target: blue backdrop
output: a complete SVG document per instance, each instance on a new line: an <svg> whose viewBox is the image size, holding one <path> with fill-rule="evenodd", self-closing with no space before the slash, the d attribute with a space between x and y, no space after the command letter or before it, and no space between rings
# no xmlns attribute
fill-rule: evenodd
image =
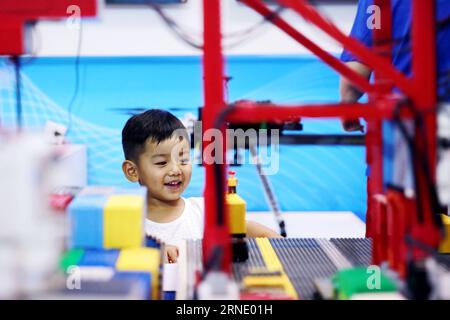
<svg viewBox="0 0 450 320"><path fill-rule="evenodd" d="M89 184L129 186L129 182L123 177L120 166L123 159L121 144L121 130L129 115L116 109L143 107L168 109L181 118L188 113L197 114L197 108L203 104L201 59L197 57L86 57L80 59L80 84L78 94L72 109L72 124L68 137L71 142L87 144ZM269 178L284 211L318 210L335 211L348 210L355 211L363 220L366 207L365 151L363 147L295 146L280 146L280 171ZM338 102L338 76L317 59L309 56L292 57L288 56L235 56L227 58L227 75L233 77L229 84L229 101L241 99L268 100L279 103ZM23 116L25 127L42 127L48 119L65 124L69 122L68 106L75 88L75 58L38 58L25 62L22 71ZM0 60L0 122L6 127L15 127L15 86L12 66L5 60ZM251 164L236 168L239 181L239 193L247 202L249 210L268 210L255 169ZM338 120L303 120L305 133L343 133ZM202 167L194 167L193 178L185 196L202 195L204 175Z"/></svg>

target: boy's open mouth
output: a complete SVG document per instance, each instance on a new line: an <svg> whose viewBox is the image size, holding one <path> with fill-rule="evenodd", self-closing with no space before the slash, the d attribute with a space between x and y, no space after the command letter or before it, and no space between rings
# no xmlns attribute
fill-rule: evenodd
<svg viewBox="0 0 450 320"><path fill-rule="evenodd" d="M174 181L166 183L164 185L171 189L176 189L180 187L182 183L182 181Z"/></svg>

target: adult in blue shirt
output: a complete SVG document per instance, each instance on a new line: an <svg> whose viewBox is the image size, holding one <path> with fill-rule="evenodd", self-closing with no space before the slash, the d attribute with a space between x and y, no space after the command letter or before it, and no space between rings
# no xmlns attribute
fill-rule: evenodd
<svg viewBox="0 0 450 320"><path fill-rule="evenodd" d="M412 0L391 0L393 12L393 24L392 24L394 44L393 51L393 65L406 75L410 75L412 58L411 49L411 32ZM438 24L437 33L438 89L439 101L450 101L450 19L450 0L436 0L436 13ZM373 4L373 0L360 0L358 6L357 12L351 35L369 47L372 47L372 30L368 27L367 22L371 17L373 13L370 8ZM342 101L352 103L358 101L363 94L349 83L346 79L342 78L340 85L340 95ZM361 62L345 49L340 59L345 62L353 69L362 75L368 78L370 77L372 70ZM348 131L357 131L363 129L358 119L351 119L343 122L344 129Z"/></svg>
<svg viewBox="0 0 450 320"><path fill-rule="evenodd" d="M399 129L387 122L383 129L384 141L384 159L385 163L384 176L384 184L391 184L406 189L413 188L413 180L410 166L411 162L406 143ZM397 69L409 76L411 72L412 63L411 38L412 4L414 0L391 0L393 21L392 26L393 49L392 62ZM450 0L427 0L436 2L436 19L438 23L436 36L437 48L438 101L450 102ZM369 27L373 12L372 8L373 0L359 0L357 12L351 35L363 43L368 47L372 47L372 31ZM353 103L359 100L364 93L355 88L345 78L341 78L340 85L340 96L342 102ZM344 50L341 59L354 70L369 80L372 70L361 62L349 52ZM344 119L343 126L346 131L364 131L363 126L358 119ZM407 123L411 131L412 123Z"/></svg>

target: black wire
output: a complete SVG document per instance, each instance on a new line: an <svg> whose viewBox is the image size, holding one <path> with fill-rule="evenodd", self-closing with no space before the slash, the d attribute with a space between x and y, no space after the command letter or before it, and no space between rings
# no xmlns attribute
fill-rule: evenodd
<svg viewBox="0 0 450 320"><path fill-rule="evenodd" d="M423 114L419 113L409 102L403 101L397 105L394 115L394 120L399 128L407 143L414 177L414 188L416 193L418 216L419 222L423 223L424 219L423 213L425 204L422 202L418 179L417 178L417 170L423 170L427 186L430 191L430 203L429 204L433 213L434 222L438 227L442 228L442 223L439 212L442 208L439 203L436 187L432 180L430 166L426 154L418 154L414 139L409 135L408 131L400 117L401 108L404 106L408 107L414 115L414 124L424 135Z"/></svg>
<svg viewBox="0 0 450 320"><path fill-rule="evenodd" d="M28 59L24 59L18 56L12 56L10 59L14 68L15 76L15 82L16 86L15 90L16 94L16 115L17 129L20 133L23 127L22 96L22 82L20 73L22 67L31 64L36 58L37 53L38 49L35 48ZM35 23L32 23L32 32L34 33L36 32Z"/></svg>
<svg viewBox="0 0 450 320"><path fill-rule="evenodd" d="M25 66L30 64L34 62L36 60L38 51L39 51L41 43L41 37L40 37L36 27L37 22L32 22L31 25L31 33L32 47L33 47L32 51L27 59L22 59L21 64L21 66Z"/></svg>
<svg viewBox="0 0 450 320"><path fill-rule="evenodd" d="M269 22L271 22L281 14L286 8L280 5L279 5L275 11L263 17L263 19L258 23L257 23L253 26L241 32L242 37L233 43L225 45L224 46L225 49L231 49L236 47L243 43L244 41L248 40L249 36L264 25ZM224 38L230 37L226 35L225 34Z"/></svg>
<svg viewBox="0 0 450 320"><path fill-rule="evenodd" d="M16 96L16 112L17 130L20 132L22 129L23 124L22 109L22 104L21 83L21 78L20 74L21 64L20 57L18 56L14 56L10 59L13 63L15 72Z"/></svg>
<svg viewBox="0 0 450 320"><path fill-rule="evenodd" d="M284 219L281 216L281 212L276 199L270 186L268 178L264 174L259 158L258 160L257 152L255 147L249 144L250 153L251 152L252 156L256 158L256 168L259 176L263 185L263 189L267 199L268 204L272 211L278 224L280 231L280 235L283 237L287 237Z"/></svg>
<svg viewBox="0 0 450 320"><path fill-rule="evenodd" d="M190 46L196 49L198 49L202 50L203 48L203 44L196 43L194 40L190 39L188 35L184 32L174 20L167 16L161 8L160 6L151 3L150 7L159 15L169 28L177 37Z"/></svg>
<svg viewBox="0 0 450 320"><path fill-rule="evenodd" d="M223 49L229 49L234 48L238 46L248 39L249 36L268 22L272 21L276 17L285 9L282 5L277 7L276 11L266 16L259 22L252 26L239 31L234 32L231 34L225 35L221 38L226 39L233 38L239 36L241 38L232 43L227 45L223 45ZM160 6L153 4L148 5L161 17L163 21L176 36L184 42L190 46L196 49L203 50L203 43L198 43L171 18L166 14Z"/></svg>
<svg viewBox="0 0 450 320"><path fill-rule="evenodd" d="M70 101L67 109L68 115L68 124L67 128L66 135L67 136L72 128L73 121L72 116L73 106L77 98L80 85L80 60L81 56L82 34L82 23L80 20L79 27L79 31L77 49L74 66L75 68L75 85L71 100Z"/></svg>
<svg viewBox="0 0 450 320"><path fill-rule="evenodd" d="M263 25L267 22L269 22L273 20L278 16L286 9L284 6L278 5L276 10L270 14L266 16L264 16L262 20L254 25L245 29L227 34L224 35L224 38L230 38L238 36L244 36L249 34Z"/></svg>

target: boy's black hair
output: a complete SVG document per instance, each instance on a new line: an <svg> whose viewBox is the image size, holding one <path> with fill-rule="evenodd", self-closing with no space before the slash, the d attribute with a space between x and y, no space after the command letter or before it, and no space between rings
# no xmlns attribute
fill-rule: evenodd
<svg viewBox="0 0 450 320"><path fill-rule="evenodd" d="M142 113L132 116L125 125L122 131L122 143L124 154L126 160L136 161L143 150L146 140L150 139L158 144L163 141L169 139L173 134L175 130L182 129L184 135L180 136L186 138L189 142L189 137L186 129L182 122L170 112L158 109L151 109Z"/></svg>

